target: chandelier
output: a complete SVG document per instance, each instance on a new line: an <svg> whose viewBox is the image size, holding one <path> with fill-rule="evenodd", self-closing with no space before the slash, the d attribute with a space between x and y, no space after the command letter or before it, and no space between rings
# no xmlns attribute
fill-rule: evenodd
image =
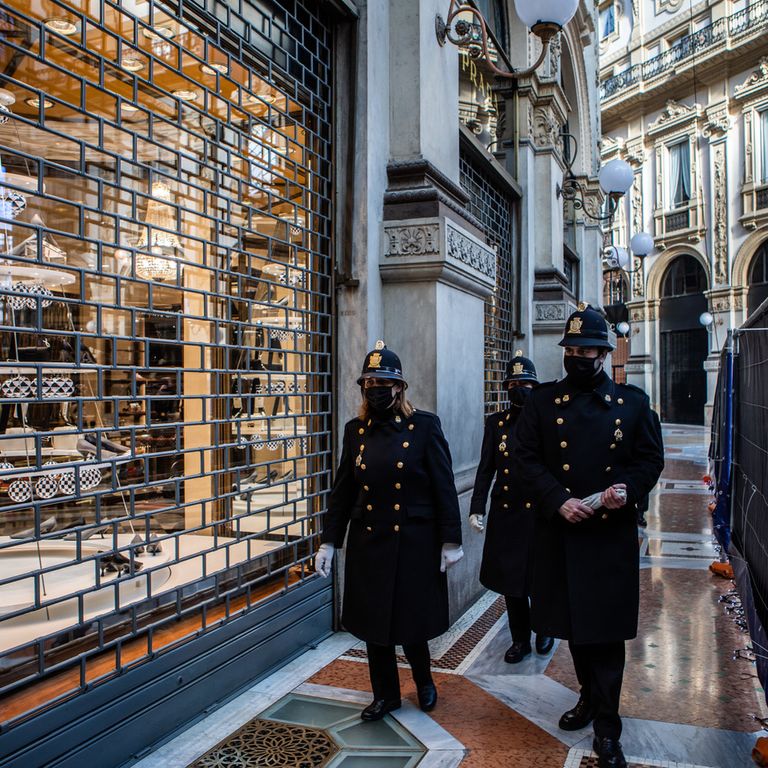
<svg viewBox="0 0 768 768"><path fill-rule="evenodd" d="M175 279L177 272L177 251L181 251L181 243L176 232L177 225L175 209L171 203L172 195L170 187L163 182L154 182L151 187L151 197L148 201L146 214L144 219L146 226L136 244L137 248L148 249L150 253L136 253L136 275L145 279L163 281Z"/></svg>

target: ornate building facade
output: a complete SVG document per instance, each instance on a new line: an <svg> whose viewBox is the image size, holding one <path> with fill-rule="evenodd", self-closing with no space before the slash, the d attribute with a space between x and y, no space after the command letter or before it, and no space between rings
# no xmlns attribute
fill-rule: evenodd
<svg viewBox="0 0 768 768"><path fill-rule="evenodd" d="M626 368L627 380L646 389L664 421L705 424L711 411L718 354L729 328L739 326L768 294L768 2L681 3L656 0L604 0L599 4L600 90L603 132L602 158L622 157L634 167L635 182L612 233L616 245L626 247L634 234L643 231L653 235L654 249L644 262L634 257L622 298L628 307L630 356Z"/></svg>

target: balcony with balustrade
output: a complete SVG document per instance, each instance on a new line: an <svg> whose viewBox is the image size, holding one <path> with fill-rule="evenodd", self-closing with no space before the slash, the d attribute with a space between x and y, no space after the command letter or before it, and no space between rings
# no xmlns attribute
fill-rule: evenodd
<svg viewBox="0 0 768 768"><path fill-rule="evenodd" d="M660 104L669 97L670 90L693 80L695 65L697 76L705 77L710 71L722 68L726 61L738 63L743 58L745 69L754 64L761 50L765 52L765 36L768 31L768 0L761 0L729 16L717 19L698 30L677 40L674 45L662 53L603 80L600 84L600 93L603 122L610 122L613 110L626 114L626 109L634 104L647 112L657 100Z"/></svg>

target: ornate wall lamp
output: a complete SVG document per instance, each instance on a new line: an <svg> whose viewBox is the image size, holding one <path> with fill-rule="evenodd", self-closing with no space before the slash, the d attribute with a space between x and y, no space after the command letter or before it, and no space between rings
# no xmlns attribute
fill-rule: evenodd
<svg viewBox="0 0 768 768"><path fill-rule="evenodd" d="M472 5L465 4L457 0L451 0L446 19L438 14L435 21L437 38L441 47L447 41L455 45L466 48L471 58L484 60L491 70L500 78L516 79L528 76L534 72L546 58L552 38L573 18L578 7L578 0L515 0L515 7L518 17L542 41L542 49L538 59L532 66L524 70L503 70L496 66L490 48L490 41L487 23L480 11Z"/></svg>
<svg viewBox="0 0 768 768"><path fill-rule="evenodd" d="M643 261L653 248L653 240L652 236L644 232L639 232L634 235L630 242L630 249L633 255L640 260L640 264L634 269L630 269L630 265L631 261L629 252L626 248L618 247L612 244L605 249L604 256L605 262L609 270L616 271L622 270L628 274L635 274L643 269Z"/></svg>

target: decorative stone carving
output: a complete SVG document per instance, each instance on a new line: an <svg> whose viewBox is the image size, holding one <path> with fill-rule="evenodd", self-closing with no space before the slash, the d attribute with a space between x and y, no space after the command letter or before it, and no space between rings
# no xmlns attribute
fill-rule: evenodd
<svg viewBox="0 0 768 768"><path fill-rule="evenodd" d="M752 183L754 179L753 154L752 116L752 111L750 110L744 113L744 130L745 146L744 150L745 164L744 175L745 183Z"/></svg>
<svg viewBox="0 0 768 768"><path fill-rule="evenodd" d="M715 146L713 163L714 169L713 183L714 203L713 209L714 223L714 261L715 283L723 285L728 283L728 249L727 226L727 197L725 163L725 143L720 143Z"/></svg>
<svg viewBox="0 0 768 768"><path fill-rule="evenodd" d="M550 110L543 108L535 108L534 113L533 140L536 146L541 148L548 147L556 147L559 143L559 128L558 124Z"/></svg>
<svg viewBox="0 0 768 768"><path fill-rule="evenodd" d="M631 310L631 321L634 323L645 322L645 307L638 307Z"/></svg>
<svg viewBox="0 0 768 768"><path fill-rule="evenodd" d="M701 107L698 103L692 106L683 105L673 100L668 100L664 109L658 118L648 126L648 133L651 134L660 132L695 119L700 115Z"/></svg>
<svg viewBox="0 0 768 768"><path fill-rule="evenodd" d="M726 134L731 126L731 122L727 103L723 103L707 108L706 117L707 121L701 133L705 138L714 139L720 138Z"/></svg>
<svg viewBox="0 0 768 768"><path fill-rule="evenodd" d="M664 12L673 13L679 10L682 6L684 0L656 0L655 9L657 15Z"/></svg>
<svg viewBox="0 0 768 768"><path fill-rule="evenodd" d="M632 209L632 232L636 234L643 231L642 176L642 172L637 172L634 176L631 201ZM632 292L633 296L640 297L644 296L644 259L633 257Z"/></svg>
<svg viewBox="0 0 768 768"><path fill-rule="evenodd" d="M742 98L764 88L768 88L768 56L763 56L760 60L758 66L741 85L734 87L734 93L737 98Z"/></svg>
<svg viewBox="0 0 768 768"><path fill-rule="evenodd" d="M385 256L399 256L433 254L439 253L439 225L435 224L391 228L387 230L386 250Z"/></svg>
<svg viewBox="0 0 768 768"><path fill-rule="evenodd" d="M626 161L636 168L642 167L645 159L645 155L644 142L642 138L637 138L626 143L625 156Z"/></svg>
<svg viewBox="0 0 768 768"><path fill-rule="evenodd" d="M446 238L447 256L455 259L469 266L473 269L495 280L496 274L496 255L495 251L471 239L467 235L456 228L447 219L446 224Z"/></svg>
<svg viewBox="0 0 768 768"><path fill-rule="evenodd" d="M655 202L657 210L663 208L663 165L662 146L658 143L655 149L655 161L656 189Z"/></svg>
<svg viewBox="0 0 768 768"><path fill-rule="evenodd" d="M535 322L564 322L566 318L566 304L563 302L537 302L535 305Z"/></svg>
<svg viewBox="0 0 768 768"><path fill-rule="evenodd" d="M727 312L731 310L731 296L726 295L711 300L710 307L712 312Z"/></svg>
<svg viewBox="0 0 768 768"><path fill-rule="evenodd" d="M562 45L561 38L561 33L557 33L552 39L550 43L549 62L549 71L550 75L553 79L557 79L559 75Z"/></svg>

